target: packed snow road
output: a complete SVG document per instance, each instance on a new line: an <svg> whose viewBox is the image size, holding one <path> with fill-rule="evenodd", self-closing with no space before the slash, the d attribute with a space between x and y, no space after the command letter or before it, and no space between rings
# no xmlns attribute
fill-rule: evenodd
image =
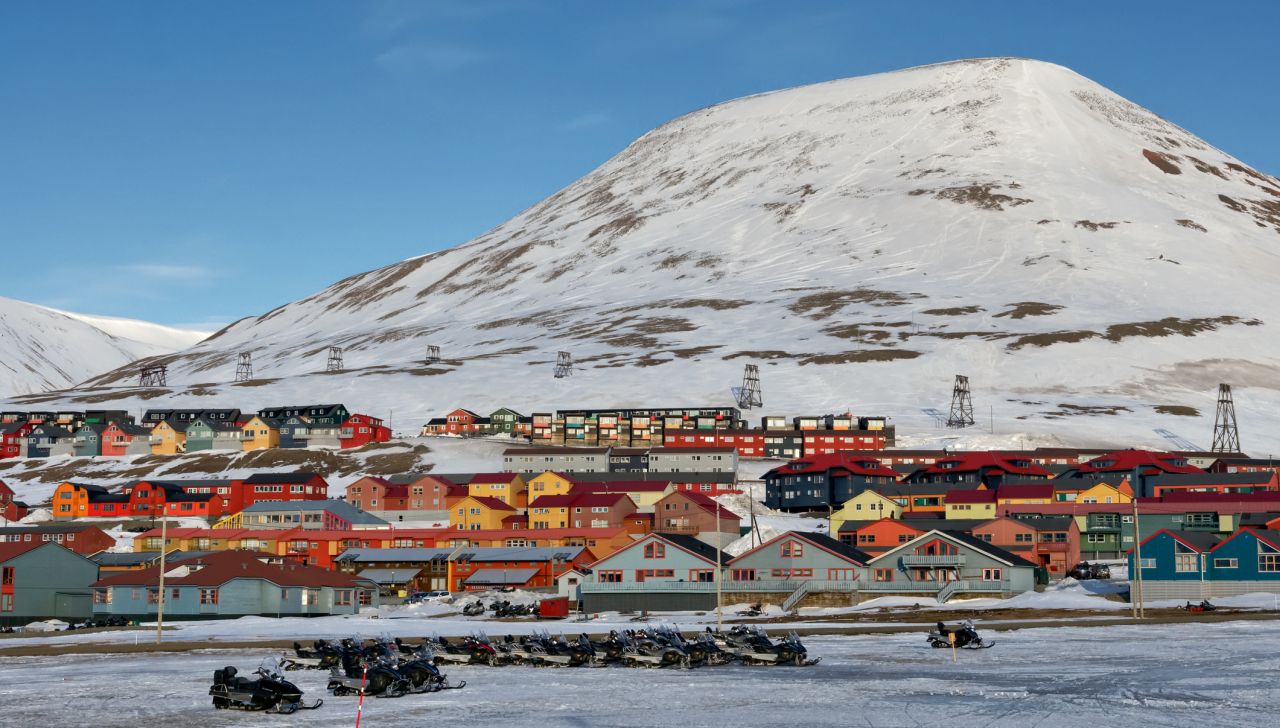
<svg viewBox="0 0 1280 728"><path fill-rule="evenodd" d="M487 726L754 726L758 725L975 726L1231 726L1275 725L1272 711L1280 698L1275 676L1280 670L1280 624L1259 621L1175 626L1033 629L999 633L995 649L960 653L955 664L949 650L929 649L922 634L806 638L810 655L824 658L817 667L729 667L686 670L446 667L450 679L468 681L464 690L391 699L365 699L364 726L418 726L451 719L472 728ZM290 672L308 699L325 698L319 710L286 716L213 710L207 692L214 669L231 664L250 671L267 652L216 652L156 655L89 655L6 659L0 666L0 702L5 726L175 726L340 726L354 723L356 700L325 695L325 675L316 671Z"/></svg>

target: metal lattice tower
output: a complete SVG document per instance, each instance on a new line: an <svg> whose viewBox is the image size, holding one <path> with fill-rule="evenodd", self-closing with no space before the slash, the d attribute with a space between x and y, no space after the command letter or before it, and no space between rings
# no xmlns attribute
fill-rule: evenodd
<svg viewBox="0 0 1280 728"><path fill-rule="evenodd" d="M140 386L145 387L163 387L167 386L167 366L163 364L143 367L140 372Z"/></svg>
<svg viewBox="0 0 1280 728"><path fill-rule="evenodd" d="M745 365L742 385L731 389L739 408L745 410L763 406L758 366L754 364Z"/></svg>
<svg viewBox="0 0 1280 728"><path fill-rule="evenodd" d="M344 366L343 359L343 348L336 346L331 346L329 349L326 371L334 372L343 370Z"/></svg>
<svg viewBox="0 0 1280 728"><path fill-rule="evenodd" d="M571 376L573 371L573 364L570 352L560 351L557 355L557 361L553 376L558 379Z"/></svg>
<svg viewBox="0 0 1280 728"><path fill-rule="evenodd" d="M428 345L427 350L427 354L424 362L430 364L441 362L440 347L437 345Z"/></svg>
<svg viewBox="0 0 1280 728"><path fill-rule="evenodd" d="M251 356L251 352L241 352L238 356L238 361L235 380L237 382L247 382L253 379L253 372Z"/></svg>
<svg viewBox="0 0 1280 728"><path fill-rule="evenodd" d="M964 428L975 424L974 413L968 377L963 375L956 375L950 412L946 423L949 428Z"/></svg>
<svg viewBox="0 0 1280 728"><path fill-rule="evenodd" d="M1219 385L1219 390L1213 440L1211 451L1221 453L1236 453L1241 451L1237 422L1231 386L1224 383Z"/></svg>

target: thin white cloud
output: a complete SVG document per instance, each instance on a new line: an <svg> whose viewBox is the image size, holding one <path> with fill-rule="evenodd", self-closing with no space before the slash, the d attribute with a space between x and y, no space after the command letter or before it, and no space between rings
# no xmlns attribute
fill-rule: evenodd
<svg viewBox="0 0 1280 728"><path fill-rule="evenodd" d="M362 31L369 36L389 36L416 25L478 20L500 14L524 10L531 4L526 0L378 0L370 5L369 11L362 23Z"/></svg>
<svg viewBox="0 0 1280 728"><path fill-rule="evenodd" d="M205 267L189 265L146 263L136 263L118 266L119 271L138 277L154 281L168 281L179 282L206 281L216 276L216 271Z"/></svg>
<svg viewBox="0 0 1280 728"><path fill-rule="evenodd" d="M565 131L578 131L601 126L611 122L612 118L608 113L602 112L588 112L575 117L560 125L559 128Z"/></svg>
<svg viewBox="0 0 1280 728"><path fill-rule="evenodd" d="M488 60L491 56L486 52L466 46L440 41L442 42L416 42L397 45L380 54L374 60L378 66L391 73L414 73L419 72L448 73Z"/></svg>

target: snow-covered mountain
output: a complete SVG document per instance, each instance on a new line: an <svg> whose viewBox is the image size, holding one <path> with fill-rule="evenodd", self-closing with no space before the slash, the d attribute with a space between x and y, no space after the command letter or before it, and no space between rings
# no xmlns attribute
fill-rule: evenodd
<svg viewBox="0 0 1280 728"><path fill-rule="evenodd" d="M69 387L109 368L115 368L140 359L185 349L206 337L205 333L176 329L142 321L68 313L11 299L0 297L0 395L21 395Z"/></svg>
<svg viewBox="0 0 1280 728"><path fill-rule="evenodd" d="M1217 382L1235 383L1245 448L1280 446L1280 350L1272 301L1280 275L1280 183L1173 124L1061 66L1021 59L999 58L953 62L766 93L698 110L654 129L581 180L466 244L345 279L304 299L236 323L189 350L166 357L172 393L149 404L217 393L245 408L288 401L341 399L358 409L394 416L403 430L458 404L476 409L727 403L745 362L761 363L766 412L845 411L893 415L902 432L934 426L923 408L946 408L954 373L971 376L978 413L1002 432L1059 432L1065 440L1165 444L1152 428L1167 428L1207 446ZM236 353L252 351L257 381L233 386ZM571 378L551 378L556 351L571 351L578 367ZM345 372L323 373L331 344L345 349ZM134 368L98 376L96 386L129 385ZM441 346L444 362L422 364L428 344ZM119 401L141 406L140 391L114 390ZM83 388L69 402L109 392Z"/></svg>

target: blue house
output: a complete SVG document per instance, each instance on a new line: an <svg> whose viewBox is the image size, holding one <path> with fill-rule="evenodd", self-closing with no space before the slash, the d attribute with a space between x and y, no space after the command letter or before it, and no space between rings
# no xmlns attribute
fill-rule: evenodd
<svg viewBox="0 0 1280 728"><path fill-rule="evenodd" d="M171 559L165 564L164 613L169 619L194 619L250 616L325 616L358 613L363 606L378 606L378 586L369 580L316 567L282 562L281 557L246 550L233 550ZM93 614L98 617L113 615L134 619L155 619L161 596L159 583L160 565L111 575L93 582Z"/></svg>
<svg viewBox="0 0 1280 728"><path fill-rule="evenodd" d="M1171 599L1194 601L1252 593L1280 593L1280 531L1255 529L1241 529L1219 543L1209 533L1175 532L1161 529L1141 543L1142 591L1144 600ZM1130 573L1134 574L1135 551L1129 554Z"/></svg>
<svg viewBox="0 0 1280 728"><path fill-rule="evenodd" d="M60 455L74 455L74 437L71 432L59 426L47 423L38 425L32 429L27 438L27 446L26 455L30 458L45 458Z"/></svg>
<svg viewBox="0 0 1280 728"><path fill-rule="evenodd" d="M582 599L586 611L688 610L714 608L717 564L722 568L733 559L722 551L717 562L717 549L692 536L680 534L651 533L592 565L593 578L582 583Z"/></svg>

